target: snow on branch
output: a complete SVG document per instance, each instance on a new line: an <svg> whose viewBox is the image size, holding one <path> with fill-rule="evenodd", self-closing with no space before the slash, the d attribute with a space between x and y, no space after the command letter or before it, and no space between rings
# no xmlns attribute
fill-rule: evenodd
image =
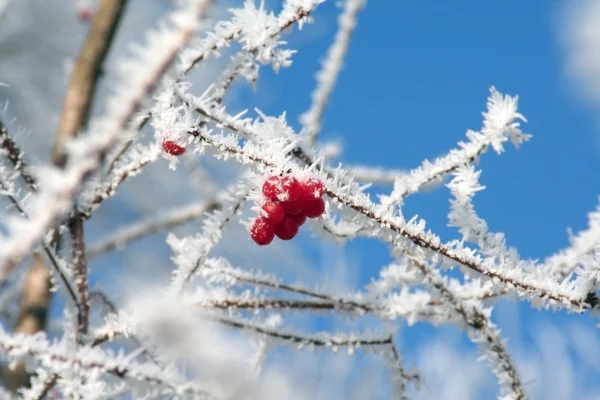
<svg viewBox="0 0 600 400"><path fill-rule="evenodd" d="M11 220L6 224L10 235L0 238L0 280L5 279L10 272L38 240L49 230L60 214L69 210L75 196L85 180L100 167L107 153L115 142L129 129L129 123L134 114L139 111L143 103L156 87L160 79L169 69L182 49L188 44L196 30L198 17L204 13L211 2L206 1L190 2L190 8L174 12L170 19L175 27L163 27L160 31L148 36L148 43L146 47L137 51L138 60L122 64L123 80L119 92L110 99L106 116L94 122L89 135L74 140L68 145L69 159L65 169L49 169L45 172L39 192L33 200L35 204L29 220Z"/></svg>
<svg viewBox="0 0 600 400"><path fill-rule="evenodd" d="M306 134L311 142L314 142L321 128L321 123L326 106L333 91L337 80L343 65L344 59L348 50L349 42L356 25L358 13L364 6L365 0L346 0L344 3L344 9L342 13L338 18L338 23L339 27L335 37L334 41L328 50L326 57L322 64L322 70L317 73L317 85L311 96L312 103L309 109L305 113L301 115L300 120L306 130Z"/></svg>
<svg viewBox="0 0 600 400"><path fill-rule="evenodd" d="M365 195L357 192L350 186L341 186L339 181L323 177L326 181L326 193L334 202L348 207L364 217L364 222L370 230L377 229L379 237L386 241L398 235L405 238L415 246L420 247L459 265L484 275L503 284L504 289L514 290L521 296L525 296L532 300L546 300L550 305L582 310L592 306L571 286L548 280L544 273L532 263L524 270L510 263L494 264L493 257L483 258L474 251L455 241L444 245L437 236L430 232L426 232L421 221L412 220L407 222L402 218L381 213L381 206L377 206ZM473 137L487 138L487 142L498 150L502 150L502 143L510 138L517 144L528 137L521 133L516 122L511 122L516 114L516 99L501 95L492 88L492 94L488 103L489 112L483 115L506 118L508 126L501 129L497 126L504 126L493 118L483 123L485 135L473 133ZM286 160L282 158L274 163L271 156L266 156L260 146L254 146L248 141L244 147L240 147L234 137L217 137L206 134L199 134L203 145L208 145L242 163L251 163L270 168L281 168ZM261 137L260 128L228 115L222 111L218 114L203 110L214 119L230 129L243 134L247 137ZM338 169L337 174L342 177L346 172ZM463 164L457 163L456 168ZM276 152L281 157L282 152Z"/></svg>
<svg viewBox="0 0 600 400"><path fill-rule="evenodd" d="M4 123L0 119L0 149L2 150L2 154L7 157L7 158L18 173L27 184L32 191L37 191L37 183L35 177L31 174L28 163L25 161L23 152L9 134L7 128Z"/></svg>
<svg viewBox="0 0 600 400"><path fill-rule="evenodd" d="M51 344L45 339L44 335L17 335L11 336L0 329L0 347L12 363L24 357L31 357L50 371L57 371L63 374L68 373L84 377L94 382L98 382L98 374L109 374L115 378L122 379L144 381L163 387L162 394L174 394L181 395L187 393L194 394L203 398L213 398L203 388L193 383L189 383L172 368L165 370L149 364L142 364L132 361L129 356L122 353L113 355L99 349L83 347L74 352L65 347L65 343L59 342ZM70 383L63 380L63 384ZM76 385L76 380L71 383Z"/></svg>
<svg viewBox="0 0 600 400"><path fill-rule="evenodd" d="M427 265L418 257L409 257L410 261L418 268L430 285L442 294L451 307L460 315L469 329L469 336L473 342L483 347L483 357L490 362L501 386L500 398L507 399L525 399L526 395L519 375L512 360L507 351L503 341L500 336L500 332L490 320L491 310L482 308L477 301L462 302L454 291L446 278L442 276L433 268Z"/></svg>
<svg viewBox="0 0 600 400"><path fill-rule="evenodd" d="M167 242L171 248L174 254L172 258L176 266L173 272L173 279L171 283L171 290L177 292L181 292L186 285L204 264L206 258L214 247L219 241L222 235L225 226L239 210L244 199L248 194L248 182L243 178L240 182L222 196L222 207L206 218L203 225L203 232L192 238L178 238L172 233L168 235Z"/></svg>
<svg viewBox="0 0 600 400"><path fill-rule="evenodd" d="M586 258L593 258L600 249L600 204L596 210L588 214L588 228L580 232L576 235L570 235L571 246L556 253L548 257L544 263L548 272L556 276L561 280L568 278L579 266L583 266L584 271L592 266L589 259L586 264ZM597 258L593 264L597 265Z"/></svg>
<svg viewBox="0 0 600 400"><path fill-rule="evenodd" d="M459 149L453 149L446 155L431 162L425 160L421 166L399 177L394 184L394 189L388 196L382 196L381 207L381 213L386 212L394 205L400 205L405 197L418 192L426 186L439 182L447 175L463 165L474 163L478 158L490 146L498 153L504 152L503 143L510 140L517 149L521 143L530 139L531 135L523 133L519 128L519 120L527 122L525 118L517 111L518 98L501 94L492 86L487 104L487 112L483 112L484 120L483 127L480 132L467 131L467 142L458 142Z"/></svg>
<svg viewBox="0 0 600 400"><path fill-rule="evenodd" d="M21 390L23 399L40 399L55 394L76 398L165 397L188 398L293 398L297 393L288 394L289 382L268 370L271 349L355 351L374 352L386 361L391 381L389 397L406 400L408 384L420 385L420 373L406 369L398 345L396 328L401 320L409 330L416 322L455 325L465 330L493 371L500 385L499 399L525 399L525 393L518 370L491 316L491 306L503 298L522 298L539 308L561 309L568 312L598 314L600 279L600 208L589 214L589 228L571 236L571 245L541 262L526 260L476 212L473 198L483 188L476 162L490 147L500 154L509 140L517 148L532 136L521 131L517 97L503 95L491 86L481 130L466 132L466 139L445 155L409 171L361 166L329 165L339 149L317 141L326 107L340 74L364 0L345 0L338 21L339 29L323 61L308 111L301 116L302 131L295 132L284 113L272 117L255 108L233 112L222 102L238 76L255 86L263 64L277 70L290 66L295 52L281 37L288 29L311 21L315 10L324 0L285 0L279 13L266 9L264 1L245 0L241 6L229 10L229 20L216 22L196 39L197 31L212 2L208 0L185 0L158 30L150 33L145 46L134 49L134 58L118 62L122 72L102 115L90 121L89 132L67 142L65 168L28 166L21 150L0 120L0 195L9 206L0 226L0 301L7 309L15 295L9 277L38 245L46 255L54 288L60 287L67 300L62 328L49 328L47 333L26 336L0 331L0 349L10 367L21 361L33 375L30 388ZM363 237L389 247L393 262L376 268L375 278L363 286L341 290L322 282L290 282L280 274L284 266L256 258L244 243L234 242L224 253L234 250L242 256L236 267L219 253L230 239L225 233L231 223L241 223L255 243L294 239L282 227L285 220L340 244ZM102 203L117 193L134 176L162 157L173 170L183 159L203 194L185 205L120 228L93 246L85 242L83 227ZM87 287L98 278L90 274L86 261L163 230L171 250L170 279L142 283L128 281L117 302L107 291ZM405 198L447 178L450 195L449 226L458 229L455 239L445 242L418 217L406 218L401 207ZM218 78L197 92L185 75L237 43L238 49ZM219 193L217 178L207 179L197 160L209 156L228 161L236 183ZM373 331L333 327L323 332L293 325L305 318L373 325ZM190 236L177 236L168 230L202 218L200 231ZM367 190L372 184L394 184L393 188L374 201ZM48 239L68 229L72 233L71 247ZM138 135L147 123L153 137ZM249 220L239 220L247 208L254 213ZM124 256L124 267L140 260ZM127 346L117 354L111 349L120 344Z"/></svg>
<svg viewBox="0 0 600 400"><path fill-rule="evenodd" d="M217 201L201 201L177 209L166 212L154 218L131 225L123 228L87 251L86 256L88 259L99 256L116 249L121 248L131 242L152 234L172 228L192 221L203 216L208 213L221 208L221 203Z"/></svg>

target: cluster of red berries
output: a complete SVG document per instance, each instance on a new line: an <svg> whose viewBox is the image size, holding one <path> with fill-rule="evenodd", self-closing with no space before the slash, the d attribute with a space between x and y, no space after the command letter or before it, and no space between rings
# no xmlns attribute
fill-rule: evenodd
<svg viewBox="0 0 600 400"><path fill-rule="evenodd" d="M185 151L185 147L183 147L178 144L174 141L170 140L164 140L162 144L163 150L167 153L171 155L178 156L182 155Z"/></svg>
<svg viewBox="0 0 600 400"><path fill-rule="evenodd" d="M303 225L307 218L317 218L325 212L325 203L322 197L325 192L322 182L315 178L310 178L300 181L295 178L287 176L272 176L263 183L262 192L266 200L261 209L261 214L254 222L250 230L251 238L259 245L269 245L276 235L280 240L289 240L295 237L301 225Z"/></svg>

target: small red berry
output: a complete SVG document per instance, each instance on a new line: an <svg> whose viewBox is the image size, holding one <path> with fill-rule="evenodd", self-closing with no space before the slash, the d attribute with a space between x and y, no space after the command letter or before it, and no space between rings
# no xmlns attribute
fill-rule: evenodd
<svg viewBox="0 0 600 400"><path fill-rule="evenodd" d="M165 152L171 155L177 156L181 155L185 152L185 148L179 145L175 142L170 140L165 140L162 145Z"/></svg>
<svg viewBox="0 0 600 400"><path fill-rule="evenodd" d="M300 213L296 215L292 215L287 218L289 218L294 219L297 223L299 227L303 225L305 222L307 218L306 214L303 212Z"/></svg>
<svg viewBox="0 0 600 400"><path fill-rule="evenodd" d="M317 199L322 197L325 192L323 184L319 179L313 178L311 177L301 183L302 195L302 199Z"/></svg>
<svg viewBox="0 0 600 400"><path fill-rule="evenodd" d="M304 202L304 212L308 218L317 218L323 214L325 210L325 204L324 199L320 198L315 200L311 200Z"/></svg>
<svg viewBox="0 0 600 400"><path fill-rule="evenodd" d="M295 201L299 199L302 193L302 187L297 179L292 177L284 177L282 180L283 186L288 196L285 200L291 202Z"/></svg>
<svg viewBox="0 0 600 400"><path fill-rule="evenodd" d="M257 244L262 246L267 245L271 243L274 237L275 233L275 226L263 218L257 218L254 222L250 230L251 237Z"/></svg>
<svg viewBox="0 0 600 400"><path fill-rule="evenodd" d="M285 216L285 212L284 207L281 202L277 201L269 201L262 206L262 214L265 219L273 225L277 225L282 222Z"/></svg>
<svg viewBox="0 0 600 400"><path fill-rule="evenodd" d="M271 200L290 201L295 201L300 197L302 189L300 183L295 178L287 176L283 177L276 176L272 176L265 181L262 188L262 191L266 198Z"/></svg>
<svg viewBox="0 0 600 400"><path fill-rule="evenodd" d="M92 20L93 14L91 7L90 7L86 5L78 7L77 12L78 19L82 22L88 22Z"/></svg>
<svg viewBox="0 0 600 400"><path fill-rule="evenodd" d="M287 202L282 202L282 205L286 215L296 215L302 212L304 208L304 206L303 201L285 201Z"/></svg>
<svg viewBox="0 0 600 400"><path fill-rule="evenodd" d="M289 240L295 237L298 232L299 225L295 218L291 217L286 217L280 224L275 227L275 234L279 239L284 240Z"/></svg>

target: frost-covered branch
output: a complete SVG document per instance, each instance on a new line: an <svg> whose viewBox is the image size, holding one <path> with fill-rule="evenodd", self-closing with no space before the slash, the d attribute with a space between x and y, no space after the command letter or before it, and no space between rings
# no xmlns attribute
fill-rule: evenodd
<svg viewBox="0 0 600 400"><path fill-rule="evenodd" d="M173 210L164 213L154 218L134 224L121 229L117 232L90 249L85 253L88 259L93 258L124 246L131 242L146 236L178 226L192 221L205 215L210 212L218 209L222 205L217 201L201 201Z"/></svg>
<svg viewBox="0 0 600 400"><path fill-rule="evenodd" d="M49 344L43 335L17 335L11 336L0 330L0 346L10 359L14 360L27 356L32 357L39 362L48 366L52 369L73 371L95 381L97 374L109 374L114 377L121 379L144 381L164 387L163 393L180 394L189 393L208 398L213 398L201 387L192 383L188 383L172 369L168 370L161 369L150 364L140 364L130 360L124 354L114 355L99 349L84 347L74 353L66 349L62 343Z"/></svg>
<svg viewBox="0 0 600 400"><path fill-rule="evenodd" d="M322 69L316 74L317 82L317 86L311 95L312 103L309 109L299 118L306 130L306 134L311 142L314 143L321 128L321 123L326 106L333 91L344 62L345 57L348 50L350 39L355 28L358 14L364 5L365 0L346 0L344 3L344 10L338 18L338 29L333 43L327 52L326 58L322 63Z"/></svg>
<svg viewBox="0 0 600 400"><path fill-rule="evenodd" d="M442 294L446 300L462 318L469 329L471 340L482 347L483 355L491 364L501 386L501 398L525 399L526 395L520 378L512 360L508 353L497 329L490 319L491 310L484 309L475 301L468 302L462 301L447 283L447 279L443 277L433 268L425 264L420 258L410 257L410 261L418 268L430 285Z"/></svg>
<svg viewBox="0 0 600 400"><path fill-rule="evenodd" d="M418 372L407 372L403 364L401 355L392 338L388 351L384 353L387 357L388 367L390 371L391 381L391 391L390 396L392 399L403 400L408 400L406 390L407 383L414 382L418 390L422 378Z"/></svg>
<svg viewBox="0 0 600 400"><path fill-rule="evenodd" d="M29 166L25 160L23 151L18 146L14 140L10 136L6 127L0 119L0 148L13 166L32 191L36 192L38 187L37 185L36 178L31 174Z"/></svg>
<svg viewBox="0 0 600 400"><path fill-rule="evenodd" d="M79 296L78 301L78 325L79 331L83 334L87 334L88 330L90 305L89 304L88 269L87 260L85 254L85 242L83 230L83 220L77 216L69 220L69 230L71 237L72 256L73 268L73 275Z"/></svg>
<svg viewBox="0 0 600 400"><path fill-rule="evenodd" d="M525 270L511 264L493 265L490 258L485 259L459 243L442 244L439 238L432 233L424 231L420 224L415 221L406 222L401 218L381 213L381 207L377 207L367 196L354 193L337 186L338 182L330 182L333 188L326 187L326 193L333 201L349 207L368 219L372 229L386 228L381 234L384 238L388 237L385 230L404 237L417 246L442 256L446 259L500 282L508 289L515 289L519 294L535 298L550 300L553 305L566 307L578 310L590 308L585 296L580 296L571 288L552 281L548 281L543 273L532 264ZM205 130L194 130L203 145L210 145L218 150L236 158L240 163L252 163L271 168L282 168L285 158L275 163L260 154L260 148L247 144L242 148L234 138L207 134ZM509 128L493 119L483 123L489 134L490 145L500 150L504 141L510 138L516 143L525 138L514 125ZM230 117L223 113L218 118L213 111L202 110L227 126L227 127L250 137L258 135L256 128L243 121ZM496 111L496 107L504 106L510 109L516 106L515 99L503 97L492 89L492 94L489 104L491 110L503 115L502 109ZM336 171L342 175L343 171Z"/></svg>
<svg viewBox="0 0 600 400"><path fill-rule="evenodd" d="M591 268L598 264L594 257L600 248L600 204L596 209L588 214L588 228L580 232L576 235L570 235L570 239L571 246L560 251L548 257L544 263L547 271L561 280L567 279L579 266L585 269Z"/></svg>
<svg viewBox="0 0 600 400"><path fill-rule="evenodd" d="M225 226L239 210L244 200L248 193L248 184L243 177L241 182L234 186L235 187L222 196L221 204L221 208L205 219L203 226L203 232L192 238L177 238L172 232L167 238L167 242L172 249L174 254L172 258L177 266L173 273L173 280L171 284L171 290L178 292L182 291L186 285L204 264L206 258L221 238Z"/></svg>
<svg viewBox="0 0 600 400"><path fill-rule="evenodd" d="M345 168L351 176L360 181L366 182L368 183L385 185L392 184L406 174L407 172L403 170L398 170L364 166L353 166L345 166Z"/></svg>
<svg viewBox="0 0 600 400"><path fill-rule="evenodd" d="M519 120L527 121L517 110L518 97L503 96L492 86L487 105L487 112L483 112L484 118L483 127L480 132L467 131L467 142L458 142L459 149L453 149L446 155L431 162L425 160L421 166L399 177L394 184L394 190L382 199L381 208L385 212L395 205L401 205L404 198L419 191L426 186L438 182L461 166L470 164L477 161L478 157L491 146L497 153L503 152L503 143L509 140L517 147L522 143L530 139L531 135L525 134L519 129Z"/></svg>
<svg viewBox="0 0 600 400"><path fill-rule="evenodd" d="M106 116L95 123L90 134L71 143L68 162L64 170L48 170L45 179L40 179L45 183L36 197L36 213L28 220L14 221L7 226L10 236L0 239L0 280L4 280L11 271L32 247L51 227L59 215L69 210L75 196L85 180L100 167L107 153L128 129L130 120L140 109L144 101L155 89L160 79L169 69L182 49L188 44L196 30L198 16L203 15L211 2L201 0L191 3L193 8L173 13L171 19L177 28L171 29L163 28L160 34L151 35L147 48L139 55L138 61L128 64L123 73L134 72L127 75L119 94L114 96L109 103Z"/></svg>
<svg viewBox="0 0 600 400"><path fill-rule="evenodd" d="M94 194L81 211L81 217L86 219L90 218L92 214L101 204L105 200L115 195L120 185L124 183L127 179L131 178L139 174L145 166L158 159L161 153L160 149L156 144L147 148L143 148L131 155L131 161L120 167L115 169L112 178L107 182L102 182L97 185L94 190Z"/></svg>

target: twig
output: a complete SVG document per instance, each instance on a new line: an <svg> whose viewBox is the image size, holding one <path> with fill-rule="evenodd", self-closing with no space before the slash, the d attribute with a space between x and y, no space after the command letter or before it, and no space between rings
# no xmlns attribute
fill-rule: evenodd
<svg viewBox="0 0 600 400"><path fill-rule="evenodd" d="M388 345L392 342L390 337L376 338L369 339L363 338L354 338L350 337L346 339L342 339L334 337L328 338L321 338L314 336L306 336L293 333L281 332L267 329L263 327L244 322L237 320L222 318L214 318L217 322L239 329L246 330L255 332L259 334L305 346L315 346L319 347L323 346L327 347L344 346L354 347L361 346L377 346Z"/></svg>
<svg viewBox="0 0 600 400"><path fill-rule="evenodd" d="M145 63L146 72L136 78L136 85L124 91L110 104L108 113L111 117L104 126L79 140L79 150L85 149L85 152L80 151L75 162L67 164L66 170L57 177L61 185L56 185L50 193L46 193L46 208L29 221L21 221L19 234L12 235L2 246L2 260L0 264L0 280L4 279L37 241L51 228L59 214L68 210L84 181L101 166L108 151L128 127L132 116L139 111L144 100L153 93L161 77L168 71L180 52L192 39L196 26L189 18L182 21L174 21L180 24L179 29L165 41L155 37L155 42L150 42L149 47L144 55L148 58L140 61ZM194 3L194 13L196 17L204 14L211 3L207 0L198 0L198 4ZM157 57L154 53L160 49L161 57Z"/></svg>
<svg viewBox="0 0 600 400"><path fill-rule="evenodd" d="M311 144L314 144L320 131L323 115L328 102L333 91L339 75L342 68L344 59L348 50L350 39L355 28L358 14L363 7L365 0L346 0L344 4L344 11L338 18L338 23L339 27L334 40L327 52L326 58L322 63L322 68L317 74L317 85L311 96L312 100L311 107L300 118L301 122L305 128L307 136Z"/></svg>
<svg viewBox="0 0 600 400"><path fill-rule="evenodd" d="M422 379L419 373L415 372L411 373L406 372L400 353L396 345L393 341L393 338L390 338L391 342L389 346L392 358L388 360L391 376L392 390L391 397L395 399L404 400L408 399L406 391L407 382L413 381L418 385Z"/></svg>
<svg viewBox="0 0 600 400"><path fill-rule="evenodd" d="M71 235L72 245L72 257L74 265L74 276L79 295L79 304L78 323L80 333L87 334L88 330L89 307L88 278L88 269L85 254L85 244L83 230L83 219L78 216L69 220L69 230Z"/></svg>
<svg viewBox="0 0 600 400"><path fill-rule="evenodd" d="M85 42L77 58L65 96L53 153L53 164L64 167L66 160L64 149L64 145L66 141L76 136L86 123L102 66L111 46L116 31L127 4L128 0L103 0L98 6L89 32Z"/></svg>
<svg viewBox="0 0 600 400"><path fill-rule="evenodd" d="M472 341L477 344L481 344L487 351L486 355L493 367L493 371L497 376L502 385L508 383L509 387L503 388L502 393L506 390L510 390L515 399L522 400L526 398L525 392L522 383L514 365L499 335L499 332L490 320L479 307L474 303L467 304L463 301L446 285L444 280L439 273L415 257L409 256L410 261L419 269L429 284L438 291L462 318L467 325L471 330Z"/></svg>
<svg viewBox="0 0 600 400"><path fill-rule="evenodd" d="M17 171L33 192L37 192L38 186L35 177L29 172L29 166L24 159L24 153L19 148L14 140L10 136L6 127L0 119L0 148L6 151L6 156Z"/></svg>
<svg viewBox="0 0 600 400"><path fill-rule="evenodd" d="M39 253L34 253L32 262L26 277L23 287L23 293L18 320L13 330L16 333L32 335L45 329L46 322L50 300L50 276L43 259ZM26 370L23 362L20 362L14 369L4 368L1 375L4 386L13 391L28 384L30 376Z"/></svg>
<svg viewBox="0 0 600 400"><path fill-rule="evenodd" d="M66 142L75 137L86 124L102 66L111 46L116 31L128 1L124 0L102 0L98 6L89 32L81 50L75 62L71 78L65 96L52 156L53 164L59 167L64 167L67 161L64 147ZM83 221L78 213L70 217L67 224L72 241L72 257L74 264L74 273L79 294L78 311L78 328L80 333L86 334L88 329L89 304L88 299L88 269L85 254L85 245ZM53 240L58 244L60 240L60 230L56 228Z"/></svg>
<svg viewBox="0 0 600 400"><path fill-rule="evenodd" d="M505 274L498 269L491 269L480 261L478 257L472 254L455 250L413 227L408 225L402 224L395 219L380 215L373 203L365 197L361 197L360 203L345 194L326 188L326 193L331 199L356 211L373 222L375 227L385 227L395 233L404 237L423 249L430 250L472 270L502 282L508 288L517 288L535 297L552 300L558 305L566 305L574 307L580 311L591 308L591 304L584 298L575 297L560 290L550 290L542 287L531 279L530 274L523 274L523 278L517 278ZM219 140L205 131L197 129L189 132L204 143L236 157L240 162L250 162L271 168L277 168L276 164L257 154L246 152L243 148ZM232 124L226 121L234 119L229 116L221 119L209 110L199 110L214 119L231 130L242 133L245 137L258 135L252 129L242 122ZM291 153L301 158L305 158L307 162L312 160L302 149L297 147Z"/></svg>
<svg viewBox="0 0 600 400"><path fill-rule="evenodd" d="M90 259L111 251L143 237L165 230L187 223L221 207L221 203L216 201L202 202L194 203L176 210L167 212L155 218L137 223L120 230L86 252L86 257Z"/></svg>

